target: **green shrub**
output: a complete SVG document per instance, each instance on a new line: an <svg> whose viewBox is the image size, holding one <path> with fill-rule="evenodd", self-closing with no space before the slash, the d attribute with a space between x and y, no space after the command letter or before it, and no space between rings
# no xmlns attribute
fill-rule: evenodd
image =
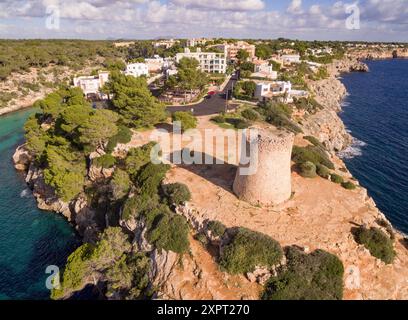
<svg viewBox="0 0 408 320"><path fill-rule="evenodd" d="M131 140L132 136L132 132L128 127L124 126L118 126L118 133L114 136L110 138L107 145L106 150L107 153L112 153L116 147L118 143L124 144L129 143Z"/></svg>
<svg viewBox="0 0 408 320"><path fill-rule="evenodd" d="M170 205L179 205L191 200L191 194L188 187L184 184L180 183L173 183L175 184L171 184L163 185L162 188L163 193L169 204Z"/></svg>
<svg viewBox="0 0 408 320"><path fill-rule="evenodd" d="M392 226L389 222L384 219L376 219L376 223L384 228L385 228L391 239L391 240L395 240L395 234Z"/></svg>
<svg viewBox="0 0 408 320"><path fill-rule="evenodd" d="M189 248L189 241L188 237L189 227L186 219L182 216L174 214L161 214L154 220L156 220L151 230L147 233L147 238L150 243L154 244L156 248L161 249L168 251L172 251L176 253L185 253Z"/></svg>
<svg viewBox="0 0 408 320"><path fill-rule="evenodd" d="M356 185L349 181L341 183L342 187L348 190L354 190L356 189Z"/></svg>
<svg viewBox="0 0 408 320"><path fill-rule="evenodd" d="M170 168L170 165L166 164L154 164L150 162L141 169L137 177L137 182L140 188L141 193L152 195L158 193L158 188L165 176L167 172Z"/></svg>
<svg viewBox="0 0 408 320"><path fill-rule="evenodd" d="M61 289L53 289L51 293L51 299L55 299L54 300L62 298L68 291L74 291L79 289L83 286L84 278L89 272L91 268L90 264L90 260L93 252L95 248L92 244L86 243L79 247L68 257L61 281Z"/></svg>
<svg viewBox="0 0 408 320"><path fill-rule="evenodd" d="M282 248L278 242L266 235L244 228L238 228L229 243L222 248L222 252L220 258L220 265L228 272L233 274L253 272L256 266L260 266L271 267L279 263L283 255Z"/></svg>
<svg viewBox="0 0 408 320"><path fill-rule="evenodd" d="M110 183L110 187L113 199L113 200L117 200L121 199L126 196L129 192L132 184L129 175L124 171L120 169L116 169L113 175L112 179Z"/></svg>
<svg viewBox="0 0 408 320"><path fill-rule="evenodd" d="M245 109L245 110L241 112L242 117L243 117L248 120L252 121L256 121L260 119L260 115L259 113L252 109Z"/></svg>
<svg viewBox="0 0 408 320"><path fill-rule="evenodd" d="M334 173L333 172L330 176L331 181L337 184L342 184L344 181L343 177L341 177L341 176Z"/></svg>
<svg viewBox="0 0 408 320"><path fill-rule="evenodd" d="M243 119L237 118L228 118L227 117L226 122L234 126L235 129L245 129L249 127L250 125L251 124L247 121Z"/></svg>
<svg viewBox="0 0 408 320"><path fill-rule="evenodd" d="M302 177L309 178L314 178L317 176L316 171L316 167L312 162L308 161L305 162L300 164L299 167L299 173Z"/></svg>
<svg viewBox="0 0 408 320"><path fill-rule="evenodd" d="M208 240L205 234L201 233L197 233L199 234L196 234L194 238L198 241L204 246L207 246L208 244Z"/></svg>
<svg viewBox="0 0 408 320"><path fill-rule="evenodd" d="M137 218L141 215L145 215L149 212L159 207L159 203L160 199L157 194L151 194L143 193L127 199L123 207L122 214L122 219L127 221L133 218Z"/></svg>
<svg viewBox="0 0 408 320"><path fill-rule="evenodd" d="M265 103L260 105L258 109L260 114L262 114L266 122L267 122L279 128L285 128L295 133L301 133L302 129L295 123L291 119L292 107L288 105L277 103Z"/></svg>
<svg viewBox="0 0 408 320"><path fill-rule="evenodd" d="M112 154L106 154L94 159L93 158L93 162L96 167L108 168L112 168L116 163L116 158L111 155Z"/></svg>
<svg viewBox="0 0 408 320"><path fill-rule="evenodd" d="M316 137L312 136L305 136L304 139L307 140L313 144L314 146L319 147L324 150L326 149L325 147Z"/></svg>
<svg viewBox="0 0 408 320"><path fill-rule="evenodd" d="M334 169L334 164L330 160L324 151L317 147L313 146L308 146L304 147L294 146L292 152L292 159L295 163L300 164L309 161L316 165L321 164L325 166L330 169Z"/></svg>
<svg viewBox="0 0 408 320"><path fill-rule="evenodd" d="M225 123L226 122L226 118L225 117L221 115L217 115L217 116L211 118L211 122L212 121L219 124L221 123Z"/></svg>
<svg viewBox="0 0 408 320"><path fill-rule="evenodd" d="M277 277L272 277L265 286L264 292L262 298L269 300L341 300L343 296L343 280L344 268L342 262L336 256L322 250L317 250L309 254L307 254L295 247L286 248L287 265L279 273Z"/></svg>
<svg viewBox="0 0 408 320"><path fill-rule="evenodd" d="M329 169L325 166L321 164L318 164L316 167L316 173L321 177L325 179L329 179L330 177L330 169Z"/></svg>
<svg viewBox="0 0 408 320"><path fill-rule="evenodd" d="M197 119L194 117L192 113L188 112L186 112L178 111L173 114L172 117L173 122L177 121L181 122L181 129L183 132L189 129L193 129L196 128L197 124Z"/></svg>
<svg viewBox="0 0 408 320"><path fill-rule="evenodd" d="M136 176L141 167L145 165L150 162L150 157L151 151L155 143L151 142L139 148L134 148L130 149L125 160L126 171L127 171L132 178Z"/></svg>
<svg viewBox="0 0 408 320"><path fill-rule="evenodd" d="M225 233L227 229L225 225L218 221L213 220L215 221L210 221L207 223L207 227L210 232L211 230L212 235L216 236L217 237L222 237Z"/></svg>
<svg viewBox="0 0 408 320"><path fill-rule="evenodd" d="M295 106L299 109L302 109L310 113L315 113L319 110L323 109L323 108L314 98L310 97L308 98L304 98L294 99Z"/></svg>
<svg viewBox="0 0 408 320"><path fill-rule="evenodd" d="M370 252L372 256L382 260L384 263L388 264L392 263L396 255L396 254L393 248L393 242L380 228L372 227L369 229L363 226L353 229L352 232L356 242L360 244L365 246Z"/></svg>

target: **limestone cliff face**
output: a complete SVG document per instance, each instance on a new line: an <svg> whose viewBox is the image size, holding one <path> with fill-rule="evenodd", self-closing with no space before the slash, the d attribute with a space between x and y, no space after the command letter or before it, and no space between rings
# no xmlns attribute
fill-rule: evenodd
<svg viewBox="0 0 408 320"><path fill-rule="evenodd" d="M359 49L351 50L350 55L360 59L377 60L383 59L402 58L408 58L408 49L406 48L396 48L392 49L384 48L363 48Z"/></svg>
<svg viewBox="0 0 408 320"><path fill-rule="evenodd" d="M323 109L311 115L306 116L303 122L303 130L306 135L312 135L318 138L326 147L329 151L334 152L342 150L351 144L352 138L346 129L338 114L341 110L341 102L347 94L346 88L337 77L342 73L351 72L365 72L369 71L367 66L354 57L346 57L345 59L335 62L328 66L329 78L318 81L309 81L308 85L314 95L316 101L322 105Z"/></svg>
<svg viewBox="0 0 408 320"><path fill-rule="evenodd" d="M36 165L31 155L24 145L17 148L13 158L16 169L27 172L25 181L32 191L34 196L36 199L38 208L42 210L59 213L63 215L69 221L75 225L76 229L86 243L95 241L100 230L99 229L96 220L95 211L89 207L85 196L81 195L75 199L69 202L65 202L56 195L54 188L53 188L45 183L43 170Z"/></svg>

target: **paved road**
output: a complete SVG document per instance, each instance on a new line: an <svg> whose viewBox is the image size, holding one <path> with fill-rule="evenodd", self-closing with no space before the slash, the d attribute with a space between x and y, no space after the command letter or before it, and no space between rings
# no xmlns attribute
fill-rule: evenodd
<svg viewBox="0 0 408 320"><path fill-rule="evenodd" d="M195 116L202 116L216 114L223 112L225 112L226 108L226 96L227 90L231 90L234 84L235 86L236 78L231 78L230 80L222 92L218 93L210 98L205 98L204 101L194 105L178 106L170 106L166 109L171 112L182 111L192 111L192 108ZM239 105L235 104L230 101L229 100L228 107L229 110L233 109Z"/></svg>

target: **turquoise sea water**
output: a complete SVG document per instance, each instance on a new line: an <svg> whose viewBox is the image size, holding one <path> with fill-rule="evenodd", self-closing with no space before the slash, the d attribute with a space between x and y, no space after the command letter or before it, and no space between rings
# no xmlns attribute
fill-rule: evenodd
<svg viewBox="0 0 408 320"><path fill-rule="evenodd" d="M25 120L34 110L27 110L0 117L0 299L47 299L50 291L45 288L45 281L47 277L45 270L48 265L56 265L62 268L68 255L74 250L78 243L74 230L64 218L54 213L46 212L37 209L35 200L26 186L23 175L15 170L12 163L12 156L17 145L23 143L23 127Z"/></svg>
<svg viewBox="0 0 408 320"><path fill-rule="evenodd" d="M347 166L352 173L369 192L381 210L389 219L395 227L408 235L408 83L407 79L408 69L408 59L394 59L396 60L372 61L367 62L370 68L370 73L353 73L344 75L342 80L350 95L345 99L341 118L356 140L353 146L343 153Z"/></svg>

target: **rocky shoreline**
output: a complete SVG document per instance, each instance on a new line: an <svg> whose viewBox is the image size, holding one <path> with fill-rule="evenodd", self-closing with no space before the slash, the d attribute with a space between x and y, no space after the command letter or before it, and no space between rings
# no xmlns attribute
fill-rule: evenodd
<svg viewBox="0 0 408 320"><path fill-rule="evenodd" d="M207 272L212 267L206 266L199 269L200 257L205 254L192 243L194 253L192 257L183 257L183 271L176 270L180 258L173 252L159 252L148 243L145 237L145 228L143 221L132 224L121 221L121 225L135 235L135 243L141 251L149 252L152 264L149 276L154 287L164 287L159 298L168 298L175 299L205 297L204 293L200 294L187 291L177 282L180 277L189 278L205 287L205 292L211 292L210 298L234 298L239 297L256 299L256 295L246 294L235 296L220 287L215 287L208 278L196 274L199 270ZM347 92L345 87L338 78L343 72L368 72L367 66L356 57L348 57L340 61L336 61L328 67L329 75L328 79L308 83L315 95L316 99L324 108L306 119L302 126L306 135L312 135L318 138L334 156L336 152L342 150L351 144L352 139L338 115L341 110L341 103ZM56 212L65 216L75 227L85 242L94 242L101 228L97 224L94 210L88 205L86 197L82 196L68 203L64 202L56 197L54 190L45 184L42 170L35 165L33 157L24 146L18 147L13 158L16 169L26 171L26 182L32 190L40 209ZM206 213L188 204L178 209L178 213L186 217L192 225L195 232L201 232L206 234L207 239L221 249L222 247L220 240L209 232L205 221L209 221ZM367 191L361 187L361 201L360 206L370 208L361 222L370 225L377 219L382 219L388 222L384 215L377 209L373 200L367 196ZM255 272L246 276L250 283L263 283L270 274L270 270L259 269ZM91 166L88 171L89 179L96 179L98 175L109 176L110 172L103 172L99 169ZM364 298L364 295L351 296L347 298ZM218 278L218 271L213 271L213 276ZM337 243L332 250L338 250ZM344 164L339 160L341 166L345 168ZM352 178L348 170L346 174ZM207 289L213 285L213 289Z"/></svg>

